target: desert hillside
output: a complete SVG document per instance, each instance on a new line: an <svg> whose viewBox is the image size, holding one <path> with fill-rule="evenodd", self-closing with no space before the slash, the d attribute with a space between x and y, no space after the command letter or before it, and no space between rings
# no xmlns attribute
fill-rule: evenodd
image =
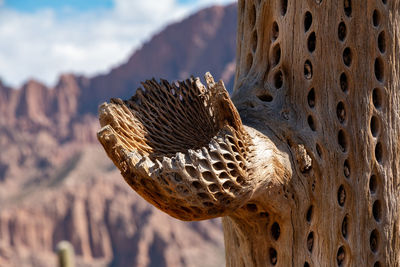
<svg viewBox="0 0 400 267"><path fill-rule="evenodd" d="M0 82L0 266L56 266L56 259L53 252L57 243L62 240L69 240L75 249L79 266L220 266L224 264L224 253L221 226L218 220L190 223L177 221L150 206L127 186L96 140L96 132L99 128L96 116L97 106L111 97L129 97L140 85L140 81L154 77L172 80L186 78L191 75L200 76L210 70L217 79L222 78L230 90L233 86L235 48L236 4L223 7L218 6L205 9L180 22L167 27L142 46L122 65L115 68L106 74L90 78L69 74L62 75L54 88L49 88L33 79L20 88L10 88Z"/></svg>

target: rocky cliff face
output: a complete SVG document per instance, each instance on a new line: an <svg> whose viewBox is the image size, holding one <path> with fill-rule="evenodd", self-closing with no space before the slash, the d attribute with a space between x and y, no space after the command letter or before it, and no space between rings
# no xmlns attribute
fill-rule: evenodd
<svg viewBox="0 0 400 267"><path fill-rule="evenodd" d="M133 94L140 81L154 77L166 78L170 80L186 78L191 75L200 76L210 70L216 78L223 78L229 88L233 87L236 17L236 4L225 7L215 7L203 10L181 22L170 26L155 36L132 56L126 63L107 74L88 79L84 77L72 75L62 75L55 88L48 88L42 84L32 80L17 91L0 83L0 266L56 266L56 260L53 250L58 242L65 239L71 241L76 251L79 266L222 266L224 262L223 241L219 220L193 223L184 223L171 218L147 204L130 189L97 143L95 134L99 127L95 114L98 104L112 97L127 97Z"/></svg>

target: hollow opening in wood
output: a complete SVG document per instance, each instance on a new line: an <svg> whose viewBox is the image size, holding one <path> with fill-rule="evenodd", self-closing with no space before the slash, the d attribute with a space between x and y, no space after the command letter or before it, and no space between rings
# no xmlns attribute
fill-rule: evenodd
<svg viewBox="0 0 400 267"><path fill-rule="evenodd" d="M337 106L337 117L340 123L344 123L346 119L346 112L344 104L342 101L340 101Z"/></svg>
<svg viewBox="0 0 400 267"><path fill-rule="evenodd" d="M382 143L378 142L375 147L375 159L380 163L382 163L383 155L383 150Z"/></svg>
<svg viewBox="0 0 400 267"><path fill-rule="evenodd" d="M279 224L276 222L274 222L271 227L271 234L273 238L273 239L277 241L278 240L280 236L280 232L281 230Z"/></svg>
<svg viewBox="0 0 400 267"><path fill-rule="evenodd" d="M377 176L373 174L370 178L369 185L370 192L371 194L375 194L377 190L378 184Z"/></svg>
<svg viewBox="0 0 400 267"><path fill-rule="evenodd" d="M371 118L370 125L370 129L372 136L377 137L379 133L380 127L379 120L376 116L372 116Z"/></svg>
<svg viewBox="0 0 400 267"><path fill-rule="evenodd" d="M306 214L306 218L307 222L311 222L312 217L313 213L313 205L311 205L308 209Z"/></svg>
<svg viewBox="0 0 400 267"><path fill-rule="evenodd" d="M338 190L337 196L338 200L338 204L342 207L344 206L346 199L346 193L345 189L343 185L341 185Z"/></svg>
<svg viewBox="0 0 400 267"><path fill-rule="evenodd" d="M350 177L351 171L350 164L348 159L347 158L344 162L344 171L343 169L344 175L347 179L348 178Z"/></svg>
<svg viewBox="0 0 400 267"><path fill-rule="evenodd" d="M378 36L378 46L379 50L382 54L386 52L386 40L385 33L383 30Z"/></svg>
<svg viewBox="0 0 400 267"><path fill-rule="evenodd" d="M347 35L347 30L346 25L343 21L341 22L340 23L338 27L338 37L340 41L344 41Z"/></svg>
<svg viewBox="0 0 400 267"><path fill-rule="evenodd" d="M249 21L251 28L254 28L256 20L256 9L255 5L251 5L251 7L249 13Z"/></svg>
<svg viewBox="0 0 400 267"><path fill-rule="evenodd" d="M343 52L343 61L345 65L349 67L351 64L352 60L352 56L351 49L348 47L346 47Z"/></svg>
<svg viewBox="0 0 400 267"><path fill-rule="evenodd" d="M372 210L374 219L378 222L380 222L382 215L381 204L379 200L377 200L373 203L373 207Z"/></svg>
<svg viewBox="0 0 400 267"><path fill-rule="evenodd" d="M348 79L346 73L343 72L340 76L340 85L341 89L343 92L347 92L348 90Z"/></svg>
<svg viewBox="0 0 400 267"><path fill-rule="evenodd" d="M352 12L352 4L351 0L344 0L344 11L346 16L349 17L351 16Z"/></svg>
<svg viewBox="0 0 400 267"><path fill-rule="evenodd" d="M343 265L345 261L345 251L344 246L342 246L338 249L337 256L337 262L338 266L343 266Z"/></svg>
<svg viewBox="0 0 400 267"><path fill-rule="evenodd" d="M375 253L376 252L377 252L379 244L379 231L378 233L377 229L375 229L371 232L370 237L370 247L371 251Z"/></svg>
<svg viewBox="0 0 400 267"><path fill-rule="evenodd" d="M380 15L378 11L378 10L375 9L373 12L372 19L373 25L374 27L378 27L380 24Z"/></svg>
<svg viewBox="0 0 400 267"><path fill-rule="evenodd" d="M342 230L342 235L346 240L348 236L348 228L349 220L348 215L346 215L343 220L342 223L341 232Z"/></svg>
<svg viewBox="0 0 400 267"><path fill-rule="evenodd" d="M288 0L281 0L281 14L282 16L286 15L288 6Z"/></svg>
<svg viewBox="0 0 400 267"><path fill-rule="evenodd" d="M269 250L269 254L270 262L272 265L276 265L278 260L278 255L276 249L271 247Z"/></svg>
<svg viewBox="0 0 400 267"><path fill-rule="evenodd" d="M376 58L374 65L374 70L376 79L381 82L383 81L384 75L384 64L382 58L378 57L379 58Z"/></svg>
<svg viewBox="0 0 400 267"><path fill-rule="evenodd" d="M307 98L309 107L312 108L316 107L315 106L315 89L313 88L312 87L308 94Z"/></svg>
<svg viewBox="0 0 400 267"><path fill-rule="evenodd" d="M379 88L375 88L372 93L372 96L373 104L375 107L375 108L379 109L381 107L382 103L382 97L381 92Z"/></svg>
<svg viewBox="0 0 400 267"><path fill-rule="evenodd" d="M316 36L315 32L312 32L309 36L307 42L307 47L309 52L312 53L315 51L316 45Z"/></svg>
<svg viewBox="0 0 400 267"><path fill-rule="evenodd" d="M308 80L312 79L313 74L313 70L311 61L310 60L306 60L304 64L304 77Z"/></svg>
<svg viewBox="0 0 400 267"><path fill-rule="evenodd" d="M305 14L304 19L304 31L307 32L310 28L312 24L312 15L308 10Z"/></svg>
<svg viewBox="0 0 400 267"><path fill-rule="evenodd" d="M281 48L279 43L275 45L272 50L272 66L275 66L279 64L281 57Z"/></svg>
<svg viewBox="0 0 400 267"><path fill-rule="evenodd" d="M258 37L257 30L254 30L252 36L252 51L255 52L257 48L258 42Z"/></svg>
<svg viewBox="0 0 400 267"><path fill-rule="evenodd" d="M259 94L257 95L258 99L259 99L264 102L272 102L273 100L272 94L271 96L269 93L264 92L263 94Z"/></svg>
<svg viewBox="0 0 400 267"><path fill-rule="evenodd" d="M275 41L279 36L279 27L277 22L275 20L272 25L272 40Z"/></svg>
<svg viewBox="0 0 400 267"><path fill-rule="evenodd" d="M316 131L316 126L313 118L310 114L307 119L308 124L309 126L312 131Z"/></svg>
<svg viewBox="0 0 400 267"><path fill-rule="evenodd" d="M275 88L278 89L282 88L283 84L283 74L281 70L278 70L275 74L273 79Z"/></svg>
<svg viewBox="0 0 400 267"><path fill-rule="evenodd" d="M342 152L346 152L347 150L347 138L345 132L343 130L339 130L338 137L338 143Z"/></svg>
<svg viewBox="0 0 400 267"><path fill-rule="evenodd" d="M313 247L314 243L314 233L312 232L311 231L307 237L307 248L309 252L312 252Z"/></svg>

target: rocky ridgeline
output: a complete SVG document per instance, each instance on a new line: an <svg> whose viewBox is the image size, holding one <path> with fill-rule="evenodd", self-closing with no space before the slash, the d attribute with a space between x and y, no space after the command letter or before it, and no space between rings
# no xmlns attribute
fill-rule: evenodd
<svg viewBox="0 0 400 267"><path fill-rule="evenodd" d="M79 266L105 266L110 263L114 266L222 266L224 261L223 239L219 221L209 221L197 223L184 223L171 218L147 204L130 189L97 143L95 134L99 127L96 116L97 106L111 97L129 97L144 79L156 77L172 80L188 78L192 74L200 77L207 71L211 71L217 79L222 78L229 89L233 88L236 23L236 4L225 7L214 7L203 10L178 23L169 26L146 43L130 57L128 61L107 74L89 78L70 74L61 76L56 86L49 88L39 82L31 80L17 90L8 87L0 82L0 145L2 152L0 156L0 266L56 266L56 257L54 251L58 241L69 240L74 246Z"/></svg>

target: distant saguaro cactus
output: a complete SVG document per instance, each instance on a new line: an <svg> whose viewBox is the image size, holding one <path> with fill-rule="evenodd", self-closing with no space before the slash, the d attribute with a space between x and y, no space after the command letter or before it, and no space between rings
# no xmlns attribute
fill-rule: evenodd
<svg viewBox="0 0 400 267"><path fill-rule="evenodd" d="M67 241L62 241L60 242L59 242L56 249L57 251L59 267L75 267L74 251L73 247L71 243Z"/></svg>

